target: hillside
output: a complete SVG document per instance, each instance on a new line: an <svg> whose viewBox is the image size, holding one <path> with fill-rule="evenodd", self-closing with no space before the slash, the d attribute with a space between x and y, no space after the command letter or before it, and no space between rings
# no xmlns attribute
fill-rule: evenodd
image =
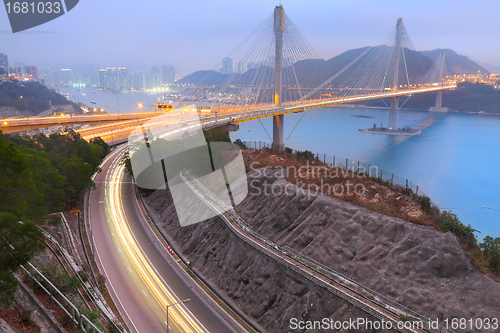
<svg viewBox="0 0 500 333"><path fill-rule="evenodd" d="M282 193L282 195L249 195L235 210L255 231L282 246L288 246L388 297L430 318L483 318L500 316L500 285L489 278L476 271L454 235L424 226L389 217L335 198L304 191L280 178L270 169L265 174L254 170L248 174L253 189L261 189L260 193L272 193ZM163 234L173 241L174 247L194 264L194 270L205 278L232 303L269 332L287 332L290 318L300 318L304 320L318 320L322 318L343 319L369 317L324 289L320 288L241 242L218 217L180 229L170 193L159 189L146 199L147 204L158 213L156 223ZM474 332L466 329L460 332Z"/></svg>
<svg viewBox="0 0 500 333"><path fill-rule="evenodd" d="M6 81L0 82L0 107L13 107L20 111L25 111L27 109L35 115L41 112L49 109L51 105L67 105L72 103L63 96L52 90L37 82L20 82L15 80L13 81Z"/></svg>
<svg viewBox="0 0 500 333"><path fill-rule="evenodd" d="M313 59L300 61L294 64L295 70L299 83L303 86L317 86L324 82L338 72L367 49L367 47L349 50L327 60L319 59ZM182 84L213 85L250 84L258 82L262 85L273 85L274 68L263 66L260 68L255 68L247 71L243 74L222 74L213 70L207 71L198 71L183 78L178 82ZM440 54L441 49L426 51L416 51L405 49L406 65L408 69L408 75L411 82L417 82L431 67ZM447 73L452 75L455 74L464 74L477 73L478 70L486 74L488 71L465 56L458 54L452 50L446 49L446 57ZM332 82L333 86L341 85L355 70L356 64L342 74ZM381 53L387 50L388 46L384 45L380 45L372 49L369 53L359 60L358 64L360 63L371 54ZM290 66L283 69L283 75L284 81L289 80L294 81L293 69ZM255 80L258 76L262 77L265 76L265 80L262 82ZM284 85L293 84L294 86L295 82L284 82Z"/></svg>
<svg viewBox="0 0 500 333"><path fill-rule="evenodd" d="M491 73L496 74L500 74L500 67L499 65L495 65L490 63L477 61L477 64L481 65L483 67L488 71Z"/></svg>
<svg viewBox="0 0 500 333"><path fill-rule="evenodd" d="M461 55L450 49L444 49L445 51L446 74L451 75L475 74L479 71L482 73L490 73L485 68L479 65L464 55ZM429 51L420 51L420 53L424 55L433 60L437 59L443 49L436 49Z"/></svg>

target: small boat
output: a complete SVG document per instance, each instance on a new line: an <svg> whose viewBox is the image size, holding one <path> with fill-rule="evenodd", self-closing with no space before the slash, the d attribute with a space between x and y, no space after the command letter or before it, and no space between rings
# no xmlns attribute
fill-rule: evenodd
<svg viewBox="0 0 500 333"><path fill-rule="evenodd" d="M89 101L93 104L96 104L96 102L94 101Z"/></svg>

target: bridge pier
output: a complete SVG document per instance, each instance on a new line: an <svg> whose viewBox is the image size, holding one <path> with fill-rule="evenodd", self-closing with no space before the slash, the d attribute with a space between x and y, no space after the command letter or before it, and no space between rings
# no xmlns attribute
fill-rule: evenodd
<svg viewBox="0 0 500 333"><path fill-rule="evenodd" d="M275 105L279 108L282 104L282 72L283 50L284 15L284 8L280 5L275 7L274 14L274 23L275 45ZM284 120L284 115L273 116L273 149L280 151L284 150Z"/></svg>
<svg viewBox="0 0 500 333"><path fill-rule="evenodd" d="M283 137L284 132L284 128L283 124L284 120L284 115L273 116L273 149L280 151L284 151L284 141Z"/></svg>
<svg viewBox="0 0 500 333"><path fill-rule="evenodd" d="M437 93L435 107L431 107L429 110L429 111L438 112L448 112L448 108L446 107L442 107L442 92L440 89Z"/></svg>
<svg viewBox="0 0 500 333"><path fill-rule="evenodd" d="M398 102L398 97L392 97L390 101L390 106L388 124L388 128L391 130L397 130L398 128L399 109Z"/></svg>

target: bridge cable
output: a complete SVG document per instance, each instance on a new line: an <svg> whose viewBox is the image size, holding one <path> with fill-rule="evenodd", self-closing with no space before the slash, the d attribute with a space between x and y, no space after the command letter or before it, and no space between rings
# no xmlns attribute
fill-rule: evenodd
<svg viewBox="0 0 500 333"><path fill-rule="evenodd" d="M262 126L265 132L270 140L271 141L273 141L269 134L268 133L265 127L260 118L258 120L259 122Z"/></svg>

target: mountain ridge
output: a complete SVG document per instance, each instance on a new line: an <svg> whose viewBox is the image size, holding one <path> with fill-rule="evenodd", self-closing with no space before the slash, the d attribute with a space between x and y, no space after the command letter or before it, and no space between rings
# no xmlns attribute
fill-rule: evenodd
<svg viewBox="0 0 500 333"><path fill-rule="evenodd" d="M360 47L362 48L351 49L344 52L327 60L323 59L312 59L300 61L294 64L298 81L303 86L318 86L337 73L357 57L361 55L368 47ZM251 78L256 76L257 69L253 68L242 74L233 73L231 74L223 74L213 70L203 70L197 71L184 77L177 82L180 84L219 85L233 81L244 82L251 82ZM405 49L406 64L408 68L408 74L410 78L410 82L417 82L432 66L434 62L439 56L443 49L438 49L423 51L417 51ZM466 56L458 53L450 49L446 49L446 66L448 75L474 74L479 71L489 74L489 71ZM333 86L341 85L342 82L348 79L351 74L355 71L355 66L347 70L336 78L332 83ZM372 48L375 50L389 46L384 45L380 45ZM268 66L264 70L273 73L274 69ZM282 70L285 72L290 69L286 67ZM271 81L264 84L274 84Z"/></svg>

